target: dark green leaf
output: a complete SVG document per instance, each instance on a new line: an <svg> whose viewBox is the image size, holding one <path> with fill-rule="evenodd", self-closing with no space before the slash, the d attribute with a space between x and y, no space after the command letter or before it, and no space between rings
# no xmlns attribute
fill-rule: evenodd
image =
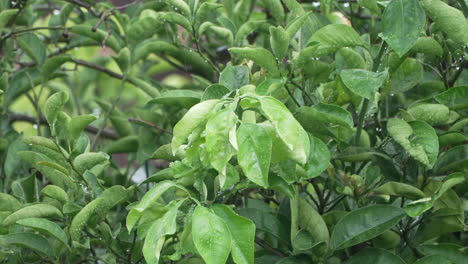
<svg viewBox="0 0 468 264"><path fill-rule="evenodd" d="M368 248L361 251L356 254L349 260L344 263L346 264L407 264L400 257L390 252L383 249L375 248Z"/></svg>
<svg viewBox="0 0 468 264"><path fill-rule="evenodd" d="M397 224L400 219L404 217L405 213L401 208L388 205L373 205L355 210L349 213L340 220L334 228L331 236L330 243L331 248L336 250L345 248L350 246L355 245L375 237Z"/></svg>

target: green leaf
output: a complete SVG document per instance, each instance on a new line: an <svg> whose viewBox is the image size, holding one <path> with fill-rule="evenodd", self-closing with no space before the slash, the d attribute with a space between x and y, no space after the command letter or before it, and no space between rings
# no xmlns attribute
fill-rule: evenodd
<svg viewBox="0 0 468 264"><path fill-rule="evenodd" d="M263 113L272 123L278 136L286 144L291 159L301 164L306 164L310 149L310 141L307 133L289 111L287 107L278 100L272 97L264 96L260 98L261 109Z"/></svg>
<svg viewBox="0 0 468 264"><path fill-rule="evenodd" d="M424 103L420 104L411 107L406 111L415 119L424 121L431 125L438 125L447 123L449 119L450 109L444 105L440 104L432 104Z"/></svg>
<svg viewBox="0 0 468 264"><path fill-rule="evenodd" d="M165 236L175 234L177 225L176 219L179 207L185 202L185 199L178 201L173 201L167 206L168 210L163 216L152 223L145 238L142 251L145 259L148 263L159 263L160 256L160 252L164 244Z"/></svg>
<svg viewBox="0 0 468 264"><path fill-rule="evenodd" d="M5 26L9 21L9 20L17 14L18 14L19 9L5 9L7 10L2 10L0 13L0 28L4 28Z"/></svg>
<svg viewBox="0 0 468 264"><path fill-rule="evenodd" d="M271 26L269 30L270 32L270 39L271 47L275 56L278 61L282 61L287 54L288 50L290 37L286 31L280 26L276 27Z"/></svg>
<svg viewBox="0 0 468 264"><path fill-rule="evenodd" d="M302 126L309 132L315 135L318 134L335 136L338 131L334 131L331 127L337 127L337 130L342 131L348 131L354 124L352 116L350 112L341 107L336 105L319 103L319 104L309 107L305 106L298 109L296 113L296 117Z"/></svg>
<svg viewBox="0 0 468 264"><path fill-rule="evenodd" d="M84 153L78 156L74 159L73 164L75 168L78 172L83 173L87 170L91 169L95 166L106 162L109 160L109 156L106 153L102 152L97 153L95 152L87 152L89 153Z"/></svg>
<svg viewBox="0 0 468 264"><path fill-rule="evenodd" d="M407 204L404 208L405 211L407 215L414 218L419 216L433 207L433 205L431 201L431 198L422 198L424 199L417 200Z"/></svg>
<svg viewBox="0 0 468 264"><path fill-rule="evenodd" d="M231 46L232 46L234 41L234 37L232 31L226 28L219 26L216 25L211 22L207 21L207 22L202 23L199 28L199 33L201 36L204 32L209 31L211 32L226 43L226 45Z"/></svg>
<svg viewBox="0 0 468 264"><path fill-rule="evenodd" d="M439 150L439 146L437 136L434 129L429 125L422 121L413 121L409 123L397 118L391 118L387 124L387 129L392 138L397 142L414 158L423 164L430 168L432 168L436 162Z"/></svg>
<svg viewBox="0 0 468 264"><path fill-rule="evenodd" d="M136 152L138 151L139 143L138 136L134 135L136 136L128 136L120 138L118 140L108 143L105 149L105 152L110 155L117 153L127 153ZM169 153L171 153L170 146L170 144L168 144L168 149Z"/></svg>
<svg viewBox="0 0 468 264"><path fill-rule="evenodd" d="M279 221L277 217L268 211L262 210L258 208L242 208L237 211L241 215L252 220L256 226L257 232L260 231L272 236L273 237L283 244L288 244L290 239L289 232L283 223Z"/></svg>
<svg viewBox="0 0 468 264"><path fill-rule="evenodd" d="M21 203L14 197L8 194L0 192L0 212L5 211L16 211L21 207Z"/></svg>
<svg viewBox="0 0 468 264"><path fill-rule="evenodd" d="M131 66L131 52L129 48L127 47L126 47L119 51L117 58L116 56L115 59L120 68L122 72L127 72Z"/></svg>
<svg viewBox="0 0 468 264"><path fill-rule="evenodd" d="M158 19L163 20L163 21L179 25L186 29L187 31L191 31L192 30L190 21L187 18L180 14L173 12L159 12L158 15Z"/></svg>
<svg viewBox="0 0 468 264"><path fill-rule="evenodd" d="M171 8L178 12L187 17L190 17L191 15L191 11L189 5L183 0L163 0L163 2L167 3L169 6Z"/></svg>
<svg viewBox="0 0 468 264"><path fill-rule="evenodd" d="M230 93L230 90L226 87L222 85L217 84L213 84L213 85L208 86L205 90L202 96L201 101L204 101L214 99L220 99L227 94Z"/></svg>
<svg viewBox="0 0 468 264"><path fill-rule="evenodd" d="M377 248L367 248L360 251L356 254L352 256L350 260L347 261L343 264L406 264L406 262L402 260L399 256L395 255L392 253L383 249Z"/></svg>
<svg viewBox="0 0 468 264"><path fill-rule="evenodd" d="M47 56L47 51L46 47L44 43L36 34L32 33L27 33L19 36L17 39L19 45L34 62L38 65L42 65L44 62Z"/></svg>
<svg viewBox="0 0 468 264"><path fill-rule="evenodd" d="M468 168L467 162L468 158L468 145L461 145L452 148L441 154L436 163L435 164L433 169L435 173L440 174L450 170L454 171L458 171L465 172Z"/></svg>
<svg viewBox="0 0 468 264"><path fill-rule="evenodd" d="M285 29L288 37L288 43L289 45L289 40L293 39L296 34L303 25L307 20L309 17L311 13L312 12L307 12L291 21L292 22L289 22Z"/></svg>
<svg viewBox="0 0 468 264"><path fill-rule="evenodd" d="M69 130L71 137L75 140L79 138L81 134L87 126L91 123L96 120L96 117L92 115L83 115L72 118L69 124Z"/></svg>
<svg viewBox="0 0 468 264"><path fill-rule="evenodd" d="M435 23L448 37L453 40L464 46L468 45L468 31L465 30L468 26L466 19L461 11L455 8L448 5L442 1L438 0L422 0L421 4L427 14Z"/></svg>
<svg viewBox="0 0 468 264"><path fill-rule="evenodd" d="M47 256L53 256L53 249L48 240L42 236L37 234L29 233L12 233L14 234L2 235L0 237L0 245L7 245L9 244L28 248L43 254Z"/></svg>
<svg viewBox="0 0 468 264"><path fill-rule="evenodd" d="M265 4L265 8L267 8L275 20L280 24L284 21L285 13L283 6L280 0L264 0Z"/></svg>
<svg viewBox="0 0 468 264"><path fill-rule="evenodd" d="M307 231L312 237L315 242L325 242L328 244L330 237L328 229L322 217L305 199L300 197L298 205L298 221L299 227L303 230Z"/></svg>
<svg viewBox="0 0 468 264"><path fill-rule="evenodd" d="M421 252L422 254L427 255L436 255L443 256L454 264L464 264L468 262L468 255L461 252L462 248L462 247L454 244L442 243L435 245L423 245L418 248Z"/></svg>
<svg viewBox="0 0 468 264"><path fill-rule="evenodd" d="M387 77L388 73L387 71L379 72L376 73L360 69L351 69L347 70L343 70L340 75L343 82L353 93L360 96L370 100L373 99L378 90L384 83Z"/></svg>
<svg viewBox="0 0 468 264"><path fill-rule="evenodd" d="M214 107L219 103L219 100L211 100L203 101L189 109L182 119L174 126L173 133L174 134L171 145L173 154L175 154L178 149L192 132L196 128L204 123Z"/></svg>
<svg viewBox="0 0 468 264"><path fill-rule="evenodd" d="M450 189L456 185L463 183L466 180L464 174L460 172L456 172L458 173L453 173L447 176L444 180L441 187L440 188L437 192L434 198L434 200L437 200L439 198Z"/></svg>
<svg viewBox="0 0 468 264"><path fill-rule="evenodd" d="M250 219L237 215L229 206L218 204L216 204L211 207L215 214L219 216L227 225L229 229L232 236L231 242L232 250L231 254L235 263L240 264L254 264L254 247L255 229L255 225Z"/></svg>
<svg viewBox="0 0 468 264"><path fill-rule="evenodd" d="M397 182L391 181L382 185L373 191L377 193L390 195L406 197L410 199L415 200L420 199L426 197L426 195L422 191L415 187L408 184Z"/></svg>
<svg viewBox="0 0 468 264"><path fill-rule="evenodd" d="M453 263L446 258L442 256L438 255L430 255L432 256L427 256L417 260L414 264L451 264Z"/></svg>
<svg viewBox="0 0 468 264"><path fill-rule="evenodd" d="M311 147L309 157L305 167L307 171L306 178L307 179L313 178L319 175L328 168L331 158L331 154L329 150L325 144L318 138L310 135L310 145Z"/></svg>
<svg viewBox="0 0 468 264"><path fill-rule="evenodd" d="M68 93L64 92L58 92L49 97L45 103L43 111L48 121L51 126L54 124L57 117L58 113L69 99Z"/></svg>
<svg viewBox="0 0 468 264"><path fill-rule="evenodd" d="M270 25L266 21L260 20L262 21L249 21L241 25L236 34L235 38L235 42L239 45L241 45L245 38L250 34L254 32L262 31L266 31L267 32Z"/></svg>
<svg viewBox="0 0 468 264"><path fill-rule="evenodd" d="M46 219L40 218L28 218L26 219L19 220L15 223L25 226L39 231L43 233L48 234L52 236L63 243L65 246L68 242L68 238L66 234L59 225L53 222Z"/></svg>
<svg viewBox="0 0 468 264"><path fill-rule="evenodd" d="M201 24L210 14L211 13L216 13L219 8L223 7L223 5L218 3L204 2L203 2L198 9L195 14L195 21L199 24Z"/></svg>
<svg viewBox="0 0 468 264"><path fill-rule="evenodd" d="M351 48L346 47L338 50L335 56L335 61L337 65L337 69L341 71L341 70L346 69L367 69L368 67L367 63L366 62L363 57L360 53Z"/></svg>
<svg viewBox="0 0 468 264"><path fill-rule="evenodd" d="M162 92L161 95L147 103L157 103L172 106L179 106L185 108L189 108L195 105L200 102L200 99L202 95L199 91L186 90L169 90L171 91Z"/></svg>
<svg viewBox="0 0 468 264"><path fill-rule="evenodd" d="M41 192L42 195L55 199L63 203L67 203L68 201L68 194L61 188L55 185L48 185L42 189Z"/></svg>
<svg viewBox="0 0 468 264"><path fill-rule="evenodd" d="M320 29L312 35L308 42L309 44L316 43L320 45L316 55L324 55L328 53L333 52L341 48L346 47L364 46L365 44L359 35L352 27L342 24L330 24Z"/></svg>
<svg viewBox="0 0 468 264"><path fill-rule="evenodd" d="M184 189L178 185L174 182L166 180L168 181L163 181L156 184L147 192L145 194L141 199L137 206L133 207L130 211L127 217L127 223L126 221L127 228L130 232L133 228L133 227L139 219L142 213L159 199L165 192L174 187Z"/></svg>
<svg viewBox="0 0 468 264"><path fill-rule="evenodd" d="M192 216L192 236L194 244L198 252L207 264L216 264L225 263L228 258L230 250L231 252L232 238L228 226L222 219L203 206L197 206Z"/></svg>
<svg viewBox="0 0 468 264"><path fill-rule="evenodd" d="M248 84L249 84L249 68L246 66L240 65L236 66L232 66L230 63L221 73L219 79L219 85L221 85L227 88L232 91L232 90L236 90Z"/></svg>
<svg viewBox="0 0 468 264"><path fill-rule="evenodd" d="M80 210L78 214L76 214L71 223L69 229L70 236L73 241L79 241L81 235L81 231L88 222L91 217L97 214L105 215L109 209L121 203L126 201L129 197L129 190L126 190L123 186L115 185L105 190L98 198L97 198L88 203L84 208Z"/></svg>
<svg viewBox="0 0 468 264"><path fill-rule="evenodd" d="M454 87L447 90L433 97L437 100L436 101L449 107L450 108L455 110L466 109L468 108L468 86L461 86L457 87Z"/></svg>
<svg viewBox="0 0 468 264"><path fill-rule="evenodd" d="M388 205L372 205L355 210L349 213L342 218L333 229L330 242L330 246L335 250L346 248L355 245L373 238L379 235L397 224L399 220L403 218L406 212L400 208Z"/></svg>
<svg viewBox="0 0 468 264"><path fill-rule="evenodd" d="M441 45L434 39L430 37L419 37L414 45L411 49L411 52L416 53L421 53L429 55L439 56L439 57L443 55L444 51Z"/></svg>
<svg viewBox="0 0 468 264"><path fill-rule="evenodd" d="M236 128L236 124L238 119L235 113L230 109L224 109L215 114L207 121L205 133L206 133L206 148L211 165L222 175L226 176L226 168L227 164L236 151L230 142L229 137L230 131ZM224 181L220 181L221 185L224 185Z"/></svg>
<svg viewBox="0 0 468 264"><path fill-rule="evenodd" d="M400 57L407 53L416 42L425 25L426 20L425 13L418 0L392 0L386 7L382 18L383 38L393 50L395 50Z"/></svg>
<svg viewBox="0 0 468 264"><path fill-rule="evenodd" d="M29 218L62 218L63 216L61 212L55 207L51 205L45 204L32 204L34 205L29 205L22 208L14 212L4 219L2 225L7 226L15 223L19 220Z"/></svg>
<svg viewBox="0 0 468 264"><path fill-rule="evenodd" d="M422 78L423 72L423 68L421 64L415 59L411 58L407 58L391 75L391 87L392 85L391 92L404 92L409 90L414 87L419 83Z"/></svg>
<svg viewBox="0 0 468 264"><path fill-rule="evenodd" d="M271 75L276 75L278 72L278 66L275 58L271 52L263 48L259 47L244 47L242 48L230 48L229 51L233 56L237 56L244 59L248 59L253 61L253 62L261 67L265 68Z"/></svg>
<svg viewBox="0 0 468 264"><path fill-rule="evenodd" d="M60 67L65 63L71 61L71 57L67 55L62 55L58 56L55 56L47 59L41 68L42 75L43 75L45 80L48 80L56 70Z"/></svg>
<svg viewBox="0 0 468 264"><path fill-rule="evenodd" d="M381 11L379 5L377 4L377 0L358 0L359 5L360 5L370 10L372 14L379 15L381 14Z"/></svg>
<svg viewBox="0 0 468 264"><path fill-rule="evenodd" d="M268 176L271 157L272 141L271 137L264 128L255 124L246 123L242 123L237 131L238 152L237 157L239 164L247 178L253 182L261 186L266 187L268 186Z"/></svg>

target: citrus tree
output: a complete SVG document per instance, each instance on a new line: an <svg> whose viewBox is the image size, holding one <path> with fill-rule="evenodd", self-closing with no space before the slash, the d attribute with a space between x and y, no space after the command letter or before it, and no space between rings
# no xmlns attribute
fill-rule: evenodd
<svg viewBox="0 0 468 264"><path fill-rule="evenodd" d="M416 0L222 0L218 1L190 0L103 1L77 0L0 0L0 263L116 263L299 264L303 263L350 264L468 264L466 215L468 211L468 117L468 1Z"/></svg>

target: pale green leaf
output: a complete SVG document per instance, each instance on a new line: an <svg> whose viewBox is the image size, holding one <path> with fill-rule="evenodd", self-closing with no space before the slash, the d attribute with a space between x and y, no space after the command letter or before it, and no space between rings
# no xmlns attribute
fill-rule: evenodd
<svg viewBox="0 0 468 264"><path fill-rule="evenodd" d="M353 93L360 96L370 100L373 99L378 90L384 83L387 77L388 73L387 71L379 72L376 73L360 69L351 69L347 70L343 70L340 75L343 82Z"/></svg>
<svg viewBox="0 0 468 264"><path fill-rule="evenodd" d="M382 19L383 35L384 39L393 50L395 50L400 57L407 53L416 42L425 25L426 20L425 13L418 0L392 0L385 9Z"/></svg>
<svg viewBox="0 0 468 264"><path fill-rule="evenodd" d="M171 145L173 154L174 154L192 132L196 128L201 125L205 122L207 117L211 112L214 107L219 103L219 100L214 99L212 100L203 101L189 109L182 119L174 126L173 133L174 134Z"/></svg>
<svg viewBox="0 0 468 264"><path fill-rule="evenodd" d="M215 204L212 208L216 215L218 215L227 225L229 229L232 236L231 242L232 250L231 254L232 254L233 259L236 264L254 264L254 248L255 228L255 224L249 219L238 215L229 207L225 205L219 204Z"/></svg>
<svg viewBox="0 0 468 264"><path fill-rule="evenodd" d="M164 244L166 234L167 235L175 234L177 225L176 220L178 209L183 203L186 200L181 200L179 201L174 201L168 206L168 210L163 216L152 223L145 238L142 251L146 261L149 263L158 263L160 258L160 252Z"/></svg>
<svg viewBox="0 0 468 264"><path fill-rule="evenodd" d="M202 206L197 206L192 216L192 236L194 244L198 252L207 264L218 264L225 263L227 260L231 250L232 238L227 224L220 217L213 213L208 209Z"/></svg>
<svg viewBox="0 0 468 264"><path fill-rule="evenodd" d="M247 178L253 182L261 186L266 187L268 186L268 176L271 157L272 141L271 137L264 128L255 124L246 123L242 123L237 132L238 152L237 157L239 164Z"/></svg>
<svg viewBox="0 0 468 264"><path fill-rule="evenodd" d="M272 97L264 96L260 98L261 109L263 113L272 123L275 130L279 137L286 145L291 159L301 164L305 164L309 155L310 147L310 141L307 133L293 116L286 106L278 100Z"/></svg>
<svg viewBox="0 0 468 264"><path fill-rule="evenodd" d="M2 224L5 225L10 225L15 223L19 220L29 218L62 218L63 216L61 212L55 207L51 205L45 204L32 204L34 205L29 205L22 208L16 211L5 218Z"/></svg>
<svg viewBox="0 0 468 264"><path fill-rule="evenodd" d="M395 118L391 118L387 124L387 129L392 138L397 142L415 159L427 166L427 167L432 168L437 158L439 150L439 145L437 136L434 129L429 125L422 121L413 121L408 123L403 120Z"/></svg>
<svg viewBox="0 0 468 264"><path fill-rule="evenodd" d="M275 58L271 52L263 48L259 47L245 47L241 48L230 48L229 51L232 55L239 57L243 59L247 59L251 60L256 64L264 68L272 75L276 75L278 72L278 66Z"/></svg>
<svg viewBox="0 0 468 264"><path fill-rule="evenodd" d="M211 165L222 175L225 175L227 163L235 153L235 150L229 140L229 134L232 129L235 128L238 119L235 113L230 109L224 109L215 114L207 121L206 128L206 148ZM224 181L220 184L223 185Z"/></svg>
<svg viewBox="0 0 468 264"><path fill-rule="evenodd" d="M439 0L422 0L421 3L422 6L428 15L435 23L449 38L455 41L464 46L468 45L468 31L465 29L468 28L468 23L462 12L456 8L450 6L444 2Z"/></svg>
<svg viewBox="0 0 468 264"><path fill-rule="evenodd" d="M219 85L221 85L227 88L232 91L232 90L236 90L248 84L249 84L249 70L247 66L240 65L236 66L232 66L230 63L220 74L219 81ZM218 88L221 89L223 88Z"/></svg>

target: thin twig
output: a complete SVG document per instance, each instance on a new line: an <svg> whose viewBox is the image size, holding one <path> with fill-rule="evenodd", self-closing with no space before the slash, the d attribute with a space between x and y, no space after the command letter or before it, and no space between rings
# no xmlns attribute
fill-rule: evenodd
<svg viewBox="0 0 468 264"><path fill-rule="evenodd" d="M271 246L264 240L256 236L255 239L255 243L256 243L262 247L275 255L279 256L280 257L285 257L286 255L282 252L275 248L274 248Z"/></svg>
<svg viewBox="0 0 468 264"><path fill-rule="evenodd" d="M6 34L1 37L0 42L2 42L7 39L15 35L40 30L64 30L68 29L68 27L58 26L52 27L45 26L41 27L37 27L29 28L21 30L13 31Z"/></svg>
<svg viewBox="0 0 468 264"><path fill-rule="evenodd" d="M161 127L153 123L143 120L136 118L129 118L128 121L132 123L143 124L143 125L151 127L159 130L170 135L174 135L173 134L172 132Z"/></svg>
<svg viewBox="0 0 468 264"><path fill-rule="evenodd" d="M10 112L8 114L9 122L11 123L19 121L27 122L29 123L33 123L33 124L37 122L36 118L28 115L18 113ZM115 140L119 138L115 131L107 129L104 129L101 134L104 138ZM85 131L91 133L96 134L98 130L98 128L94 126L90 125L88 125L85 129ZM43 125L48 125L47 121L44 117L40 117L40 124Z"/></svg>
<svg viewBox="0 0 468 264"><path fill-rule="evenodd" d="M101 14L93 9L91 5L87 3L80 0L65 0L65 1L76 5L84 8L88 10L92 15L96 17L100 17Z"/></svg>

